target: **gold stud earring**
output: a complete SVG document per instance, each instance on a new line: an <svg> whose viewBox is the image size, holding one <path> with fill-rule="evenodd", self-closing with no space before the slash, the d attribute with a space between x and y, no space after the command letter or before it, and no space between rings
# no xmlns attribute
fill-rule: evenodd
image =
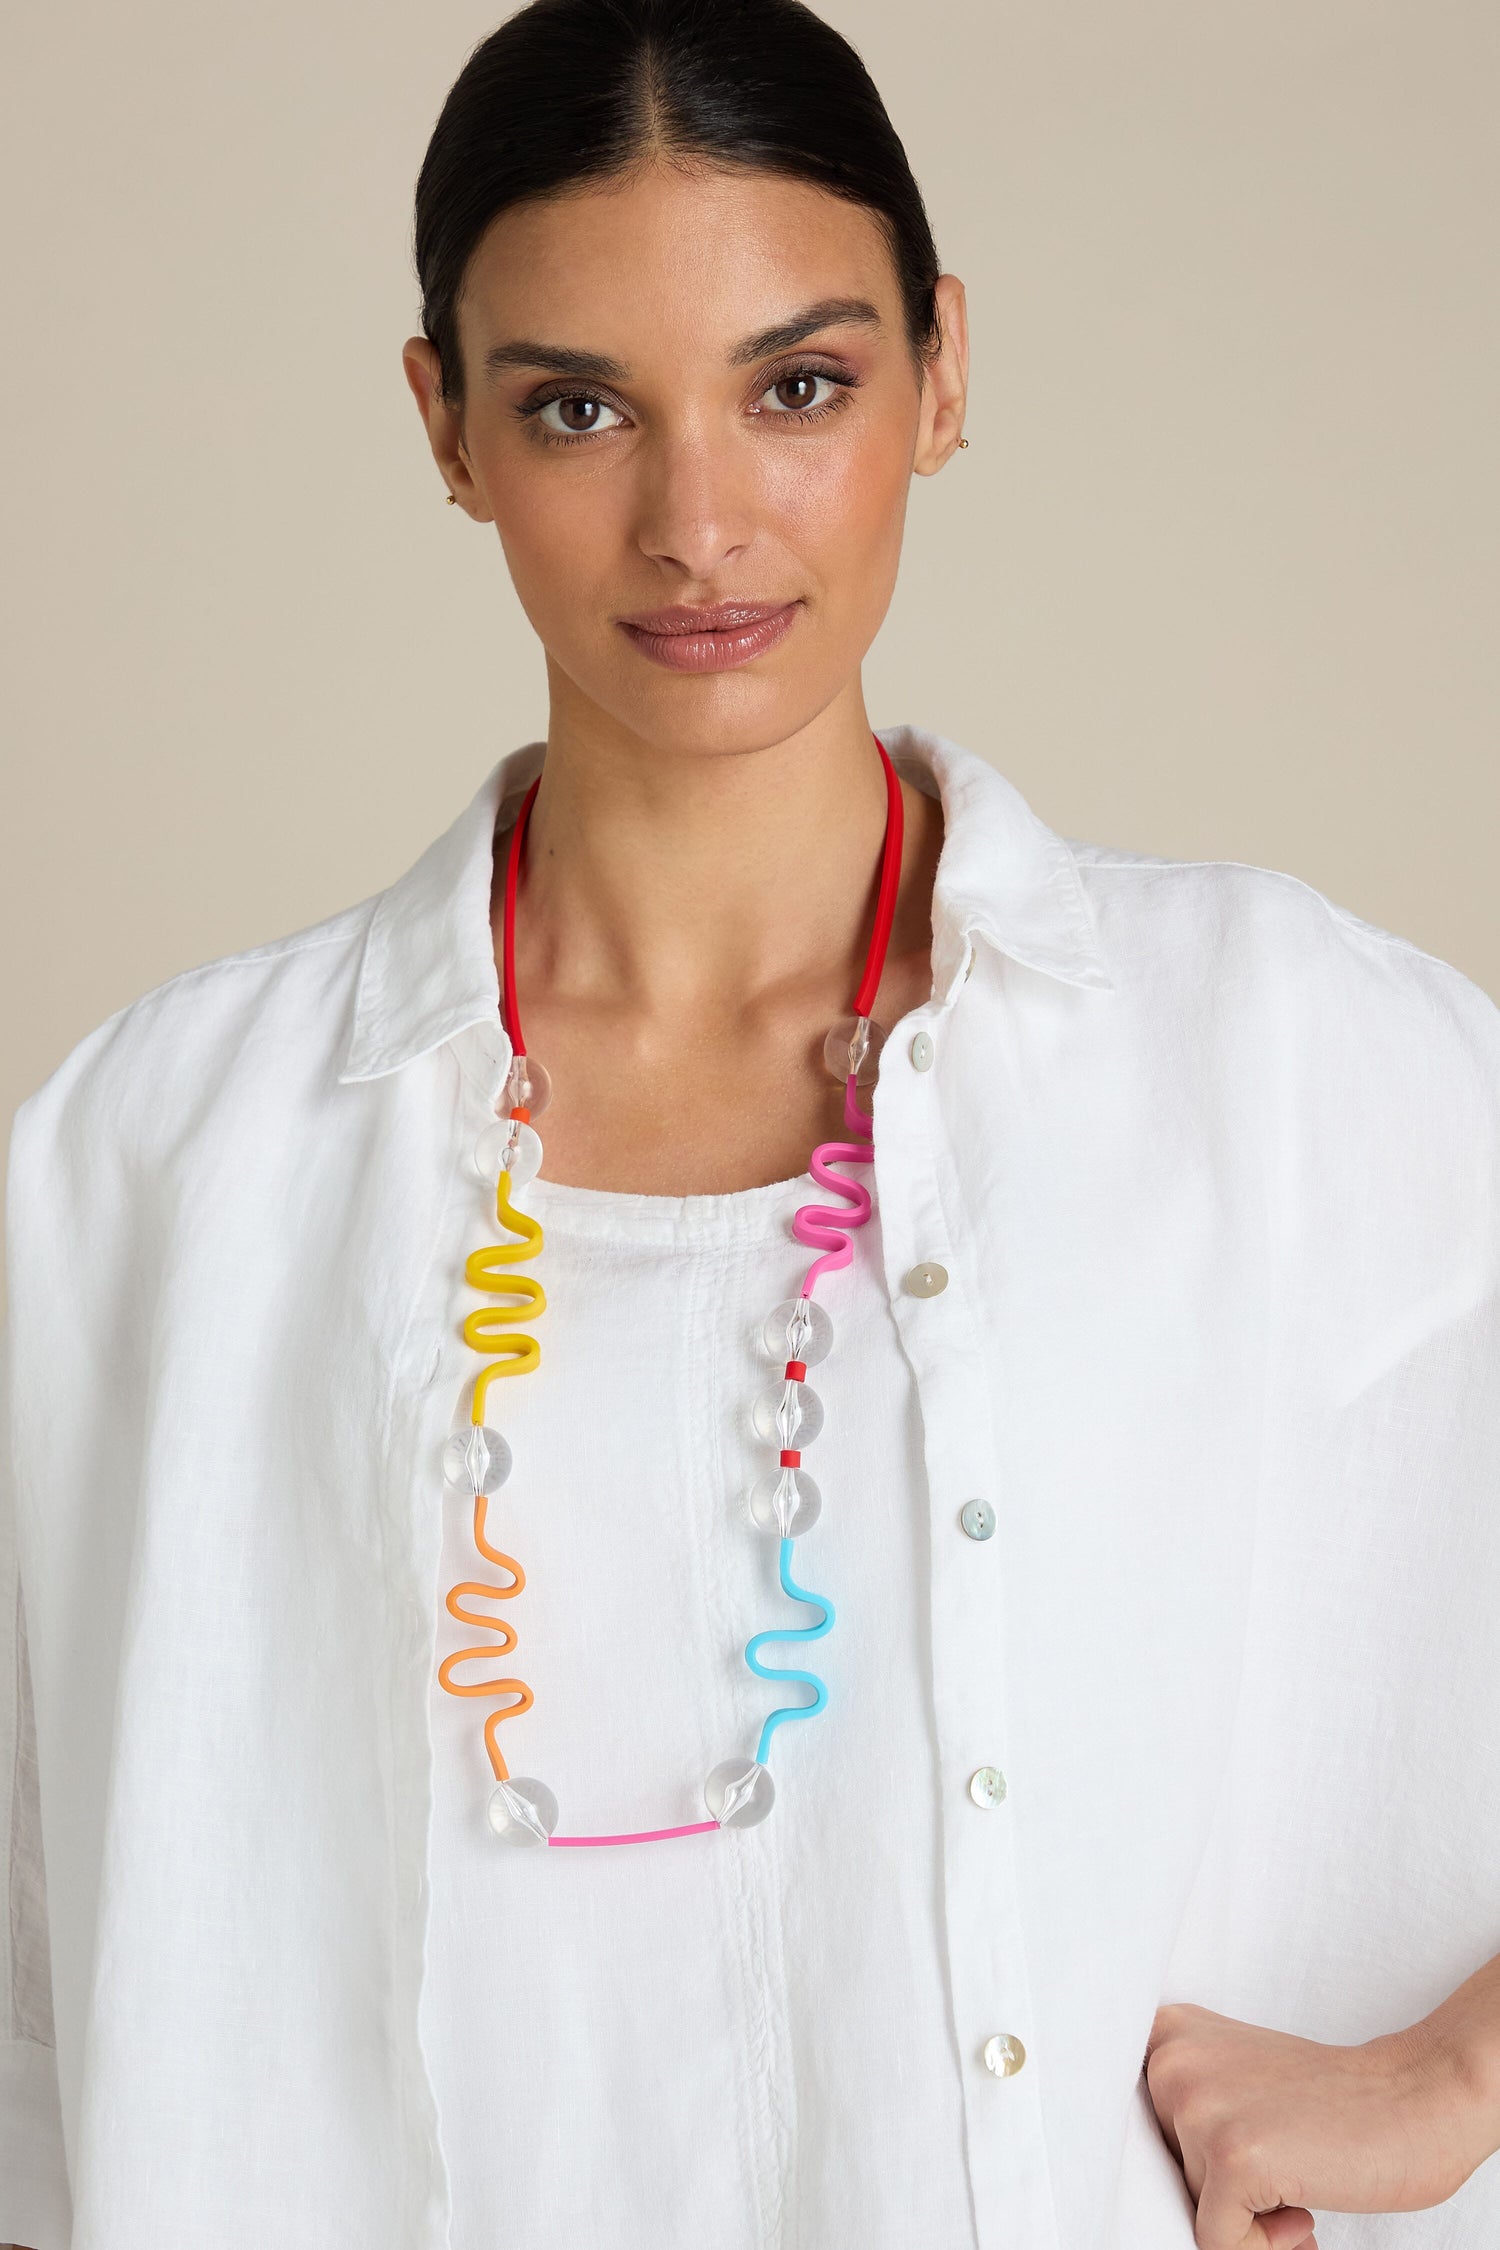
<svg viewBox="0 0 1500 2250"><path fill-rule="evenodd" d="M969 442L966 437L960 437L958 444L960 448L968 448Z"/></svg>
<svg viewBox="0 0 1500 2250"><path fill-rule="evenodd" d="M457 504L456 499L456 495L450 490L446 496L447 504L452 505Z"/></svg>

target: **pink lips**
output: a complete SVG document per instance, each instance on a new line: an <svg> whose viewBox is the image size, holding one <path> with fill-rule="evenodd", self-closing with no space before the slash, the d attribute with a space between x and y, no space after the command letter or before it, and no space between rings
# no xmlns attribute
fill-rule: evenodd
<svg viewBox="0 0 1500 2250"><path fill-rule="evenodd" d="M667 668L685 672L704 672L735 667L766 651L782 638L793 622L801 602L795 600L782 605L729 602L698 607L679 604L617 621L643 655Z"/></svg>

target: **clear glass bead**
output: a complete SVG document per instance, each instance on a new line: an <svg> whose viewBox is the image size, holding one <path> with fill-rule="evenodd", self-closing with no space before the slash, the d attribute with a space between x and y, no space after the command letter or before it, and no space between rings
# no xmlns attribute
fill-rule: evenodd
<svg viewBox="0 0 1500 2250"><path fill-rule="evenodd" d="M501 1841L514 1845L546 1844L557 1825L558 1807L556 1797L542 1781L529 1777L513 1777L497 1784L488 1801L487 1811L490 1828Z"/></svg>
<svg viewBox="0 0 1500 2250"><path fill-rule="evenodd" d="M815 1440L823 1425L824 1412L820 1398L808 1385L789 1378L776 1390L763 1394L753 1403L752 1418L757 1437L784 1449L799 1449Z"/></svg>
<svg viewBox="0 0 1500 2250"><path fill-rule="evenodd" d="M473 1495L494 1496L510 1475L513 1459L510 1447L502 1435L491 1427L468 1424L448 1438L443 1449L443 1469L446 1482L455 1489Z"/></svg>
<svg viewBox="0 0 1500 2250"><path fill-rule="evenodd" d="M845 1082L854 1062L857 1087L865 1087L873 1084L877 1078L880 1052L885 1040L885 1032L869 1018L857 1018L851 1013L839 1017L830 1028L825 1038L824 1059L830 1074L841 1083Z"/></svg>
<svg viewBox="0 0 1500 2250"><path fill-rule="evenodd" d="M719 1763L707 1777L704 1792L707 1809L720 1826L753 1826L766 1818L774 1803L775 1789L769 1769L755 1760L738 1757Z"/></svg>
<svg viewBox="0 0 1500 2250"><path fill-rule="evenodd" d="M501 1101L496 1107L506 1112L516 1107L528 1107L533 1119L543 1113L551 1099L551 1084L549 1074L530 1054L513 1056Z"/></svg>
<svg viewBox="0 0 1500 2250"><path fill-rule="evenodd" d="M761 1344L768 1357L779 1363L795 1358L810 1366L821 1362L832 1348L835 1331L830 1315L815 1299L798 1297L779 1303L767 1317L761 1333Z"/></svg>
<svg viewBox="0 0 1500 2250"><path fill-rule="evenodd" d="M474 1158L476 1173L486 1185L494 1185L502 1168L509 1170L512 1188L527 1184L537 1175L543 1159L543 1145L534 1128L523 1122L503 1117L484 1127L476 1140Z"/></svg>
<svg viewBox="0 0 1500 2250"><path fill-rule="evenodd" d="M801 1468L779 1467L760 1478L751 1489L749 1504L752 1518L758 1528L779 1536L798 1537L812 1527L821 1512L821 1493L815 1481Z"/></svg>

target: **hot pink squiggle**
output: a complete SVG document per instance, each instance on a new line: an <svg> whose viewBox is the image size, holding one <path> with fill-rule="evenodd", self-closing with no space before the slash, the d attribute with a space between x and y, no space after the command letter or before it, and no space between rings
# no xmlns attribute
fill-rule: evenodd
<svg viewBox="0 0 1500 2250"><path fill-rule="evenodd" d="M853 1257L852 1230L868 1222L873 1204L868 1188L861 1182L847 1179L829 1170L831 1164L869 1163L873 1156L872 1123L856 1101L854 1073L846 1077L844 1118L845 1126L863 1136L859 1142L829 1141L819 1145L810 1157L809 1168L820 1186L834 1191L851 1207L846 1211L837 1206L810 1204L800 1207L792 1219L795 1238L825 1253L810 1264L802 1285L802 1294L809 1297L821 1272L845 1267Z"/></svg>

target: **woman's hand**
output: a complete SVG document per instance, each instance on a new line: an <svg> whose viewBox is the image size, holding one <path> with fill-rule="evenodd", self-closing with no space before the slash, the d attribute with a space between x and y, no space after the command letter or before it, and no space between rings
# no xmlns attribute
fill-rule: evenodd
<svg viewBox="0 0 1500 2250"><path fill-rule="evenodd" d="M1197 2208L1196 2243L1207 2250L1317 2250L1312 2211L1395 2212L1437 2205L1453 2195L1488 2152L1487 2129L1456 2053L1425 2025L1344 2048L1250 2025L1187 2002L1158 2009L1145 2056L1148 2091L1165 2140L1177 2158Z"/></svg>

